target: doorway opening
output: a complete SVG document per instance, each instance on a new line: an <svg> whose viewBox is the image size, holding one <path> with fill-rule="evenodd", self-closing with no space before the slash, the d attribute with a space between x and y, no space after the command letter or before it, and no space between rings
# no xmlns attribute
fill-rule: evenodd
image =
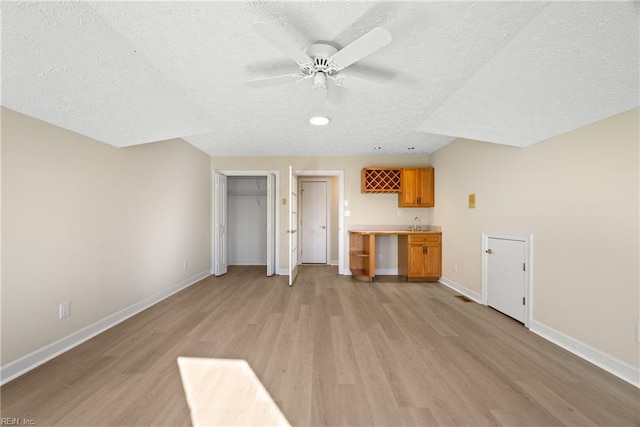
<svg viewBox="0 0 640 427"><path fill-rule="evenodd" d="M298 243L298 260L304 264L320 264L338 266L338 274L345 274L343 256L344 252L343 217L344 208L342 201L344 197L344 172L340 170L295 170L294 174L297 178L300 194L298 208L300 213L297 226L300 231L297 235Z"/></svg>
<svg viewBox="0 0 640 427"><path fill-rule="evenodd" d="M342 202L344 199L344 171L338 170L294 170L291 167L291 172L299 185L296 186L301 188L303 182L327 182L327 201L328 218L326 227L327 233L327 254L325 264L338 266L338 274L346 274L344 259L344 207ZM296 235L298 249L297 260L301 260L300 251L300 247L309 245L308 241L302 241L302 233L295 233ZM296 207L300 210L309 210L309 206L305 207L300 199L300 203ZM295 227L301 230L300 217ZM293 271L293 266L289 266L289 270Z"/></svg>
<svg viewBox="0 0 640 427"><path fill-rule="evenodd" d="M302 264L331 264L332 258L337 265L337 227L332 227L332 223L336 223L337 210L332 208L336 203L331 200L333 192L332 183L338 179L326 177L311 178L305 177L300 179L299 187L300 191L300 259ZM335 242L335 248L332 247L331 242Z"/></svg>
<svg viewBox="0 0 640 427"><path fill-rule="evenodd" d="M227 196L228 234L229 238L227 247L228 253L228 265L266 265L267 257L267 176L227 176Z"/></svg>
<svg viewBox="0 0 640 427"><path fill-rule="evenodd" d="M277 200L279 196L278 183L278 171L240 171L220 170L213 172L212 221L212 268L212 274L218 276L226 273L228 265L265 265L267 277L275 274L278 263L278 255L279 243L277 237L279 226L276 213Z"/></svg>

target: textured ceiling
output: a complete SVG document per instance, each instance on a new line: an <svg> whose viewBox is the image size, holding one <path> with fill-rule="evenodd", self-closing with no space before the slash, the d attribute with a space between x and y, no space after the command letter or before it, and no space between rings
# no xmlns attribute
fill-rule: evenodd
<svg viewBox="0 0 640 427"><path fill-rule="evenodd" d="M115 146L126 146L180 137L213 156L260 155L288 156L428 154L460 137L523 147L639 106L638 42L639 2L323 2L12 2L2 1L2 105L12 109ZM252 30L254 22L266 22L278 28L302 50L317 41L327 42L340 49L379 25L393 34L392 43L348 68L352 74L387 84L393 89L390 96L375 97L329 84L329 126L315 127L307 123L311 112L311 81L257 89L248 88L243 81L299 71L295 63Z"/></svg>

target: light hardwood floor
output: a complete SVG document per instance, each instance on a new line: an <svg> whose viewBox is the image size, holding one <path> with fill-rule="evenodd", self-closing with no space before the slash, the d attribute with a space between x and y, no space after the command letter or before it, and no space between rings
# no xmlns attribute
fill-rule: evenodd
<svg viewBox="0 0 640 427"><path fill-rule="evenodd" d="M190 425L190 416L176 358L181 357L246 359L291 425L364 425L473 426L477 425L534 426L576 425L640 426L640 390L527 331L522 325L487 307L456 298L455 293L438 283L408 283L385 277L373 283L354 282L350 277L338 276L335 267L303 266L293 289L286 286L286 277L264 278L264 267L231 267L226 277L209 278L181 292L2 387L1 391L2 417L32 418L38 425L90 426L95 425Z"/></svg>

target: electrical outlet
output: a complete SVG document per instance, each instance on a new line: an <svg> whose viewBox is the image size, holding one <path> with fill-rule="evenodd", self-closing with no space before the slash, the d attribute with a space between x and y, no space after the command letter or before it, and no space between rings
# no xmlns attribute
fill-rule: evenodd
<svg viewBox="0 0 640 427"><path fill-rule="evenodd" d="M640 325L637 325L636 338L637 342L640 343Z"/></svg>
<svg viewBox="0 0 640 427"><path fill-rule="evenodd" d="M344 216L347 217L351 216L350 215L350 211L349 210L345 210L344 212Z"/></svg>
<svg viewBox="0 0 640 427"><path fill-rule="evenodd" d="M397 210L397 215L398 217L402 217L403 215L403 211L400 209Z"/></svg>
<svg viewBox="0 0 640 427"><path fill-rule="evenodd" d="M458 266L457 264L453 264L453 272L458 272Z"/></svg>
<svg viewBox="0 0 640 427"><path fill-rule="evenodd" d="M188 267L188 265L187 261L184 261L183 266L183 270L186 271Z"/></svg>
<svg viewBox="0 0 640 427"><path fill-rule="evenodd" d="M68 301L64 302L59 305L59 319L61 319L69 316L70 314L70 302Z"/></svg>

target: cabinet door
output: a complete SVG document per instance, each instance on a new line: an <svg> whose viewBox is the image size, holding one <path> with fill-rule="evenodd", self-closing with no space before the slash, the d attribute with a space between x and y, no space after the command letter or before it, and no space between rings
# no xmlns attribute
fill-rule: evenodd
<svg viewBox="0 0 640 427"><path fill-rule="evenodd" d="M421 243L409 243L408 268L407 277L425 277L426 267L426 248L427 246Z"/></svg>
<svg viewBox="0 0 640 427"><path fill-rule="evenodd" d="M425 253L424 257L425 261L425 266L424 277L441 277L441 266L442 262L441 249L441 244L430 244L425 246Z"/></svg>
<svg viewBox="0 0 640 427"><path fill-rule="evenodd" d="M424 169L418 169L416 179L417 182L416 187L417 188L416 195L416 205L423 207L434 207L434 168L426 168Z"/></svg>
<svg viewBox="0 0 640 427"><path fill-rule="evenodd" d="M402 168L402 178L401 191L399 194L399 206L406 207L415 206L417 201L417 194L418 190L417 186L418 180L418 169L412 168Z"/></svg>
<svg viewBox="0 0 640 427"><path fill-rule="evenodd" d="M400 207L434 207L434 168L402 168L402 180L401 191L399 195L398 203Z"/></svg>

